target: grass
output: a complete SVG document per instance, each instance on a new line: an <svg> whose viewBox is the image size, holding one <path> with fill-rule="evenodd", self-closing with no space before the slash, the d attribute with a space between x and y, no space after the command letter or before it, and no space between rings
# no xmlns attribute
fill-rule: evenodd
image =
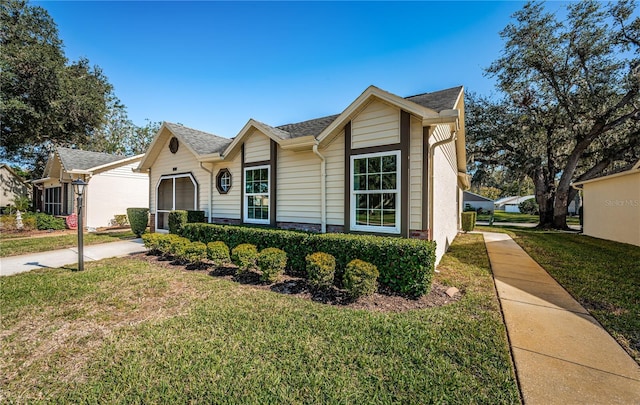
<svg viewBox="0 0 640 405"><path fill-rule="evenodd" d="M368 312L321 304L304 299L256 289L210 276L203 272L175 271L128 257L88 263L84 272L41 270L2 278L2 318L0 369L0 402L145 403L323 403L516 403L520 401L501 317L481 235L460 235L444 258L437 279L457 286L464 294L460 301L445 306L399 313Z"/></svg>
<svg viewBox="0 0 640 405"><path fill-rule="evenodd" d="M494 211L494 222L499 223L499 222L520 223L532 223L537 224L539 221L539 216L520 213L508 213L504 211ZM579 225L579 217L573 217L567 216L567 225ZM486 214L482 214L477 216L477 221L489 221L491 216L492 215Z"/></svg>
<svg viewBox="0 0 640 405"><path fill-rule="evenodd" d="M78 239L76 234L65 234L61 235L46 237L38 237L15 239L4 239L0 240L0 257L5 257L40 252L77 246ZM129 231L123 232L110 232L84 233L84 244L87 245L110 242L120 240L131 239L135 237L133 233Z"/></svg>
<svg viewBox="0 0 640 405"><path fill-rule="evenodd" d="M510 234L518 244L568 291L577 300L587 309L636 361L640 364L640 249L636 246L594 238L588 236L563 232L518 229L512 228L501 230ZM483 230L496 232L497 228L479 227Z"/></svg>

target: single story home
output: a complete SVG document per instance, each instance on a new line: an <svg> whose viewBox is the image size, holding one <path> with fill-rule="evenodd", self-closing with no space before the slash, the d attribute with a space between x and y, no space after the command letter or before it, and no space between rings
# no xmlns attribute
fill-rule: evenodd
<svg viewBox="0 0 640 405"><path fill-rule="evenodd" d="M110 226L115 215L124 215L128 207L148 207L149 203L148 195L149 181L148 174L133 171L139 164L144 154L131 157L61 147L57 147L50 156L45 167L43 178L33 181L40 191L41 200L38 208L43 212L58 216L67 216L77 211L76 200L71 182L76 179L81 179L88 183L84 197L84 223L87 229L93 230L97 228Z"/></svg>
<svg viewBox="0 0 640 405"><path fill-rule="evenodd" d="M339 114L275 127L251 118L234 138L230 139L167 122L162 125L137 169L150 175L149 196L152 227L159 232L168 230L168 212L178 209L203 210L210 223L233 224L256 224L272 227L320 232L340 232L391 235L436 240L438 261L458 233L463 189L470 186L466 167L463 87L459 87L402 98L371 85Z"/></svg>
<svg viewBox="0 0 640 405"><path fill-rule="evenodd" d="M476 210L480 209L484 212L493 211L494 209L494 200L469 191L463 191L463 206L465 210L469 208Z"/></svg>
<svg viewBox="0 0 640 405"><path fill-rule="evenodd" d="M31 186L10 167L5 164L0 164L0 207L4 207L14 204L14 200L19 197L24 197L31 198Z"/></svg>
<svg viewBox="0 0 640 405"><path fill-rule="evenodd" d="M529 195L525 196L514 196L504 197L494 201L494 210L502 210L509 213L520 213L519 204L530 199L535 199L535 195Z"/></svg>
<svg viewBox="0 0 640 405"><path fill-rule="evenodd" d="M640 160L632 166L620 172L603 176L589 180L573 183L574 187L583 191L583 233L590 236L640 246Z"/></svg>

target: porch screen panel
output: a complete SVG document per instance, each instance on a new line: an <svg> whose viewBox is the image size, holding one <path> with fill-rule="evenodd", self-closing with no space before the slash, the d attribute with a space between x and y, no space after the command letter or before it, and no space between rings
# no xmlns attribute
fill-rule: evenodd
<svg viewBox="0 0 640 405"><path fill-rule="evenodd" d="M158 196L157 198L158 210L172 210L173 204L173 179L162 179L158 188Z"/></svg>
<svg viewBox="0 0 640 405"><path fill-rule="evenodd" d="M188 177L180 177L175 179L175 210L195 210L195 187L190 178Z"/></svg>

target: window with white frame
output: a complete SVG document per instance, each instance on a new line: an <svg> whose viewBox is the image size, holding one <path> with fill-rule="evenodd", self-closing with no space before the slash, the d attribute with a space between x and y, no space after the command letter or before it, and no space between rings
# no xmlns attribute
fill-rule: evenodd
<svg viewBox="0 0 640 405"><path fill-rule="evenodd" d="M351 163L351 229L371 232L400 233L400 151L392 151L351 156Z"/></svg>
<svg viewBox="0 0 640 405"><path fill-rule="evenodd" d="M270 182L269 180L270 170L269 166L259 166L255 167L245 168L244 173L244 188L245 192L244 199L244 221L250 223L268 224L270 220L269 197L270 199Z"/></svg>
<svg viewBox="0 0 640 405"><path fill-rule="evenodd" d="M168 230L168 215L173 210L197 210L197 183L191 174L181 174L177 175L162 176L156 188L156 229L161 230Z"/></svg>

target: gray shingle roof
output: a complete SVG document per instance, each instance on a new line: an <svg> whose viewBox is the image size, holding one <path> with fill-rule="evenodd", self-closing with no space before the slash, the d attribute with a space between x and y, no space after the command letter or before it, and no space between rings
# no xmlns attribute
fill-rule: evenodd
<svg viewBox="0 0 640 405"><path fill-rule="evenodd" d="M310 135L317 136L337 118L340 114L333 115L301 122L283 125L276 127L281 130L285 131L290 134L289 138L296 138L301 136Z"/></svg>
<svg viewBox="0 0 640 405"><path fill-rule="evenodd" d="M116 155L98 152L87 151L62 147L57 147L56 151L59 157L64 170L68 171L73 170L86 170L124 159L127 157L120 155Z"/></svg>
<svg viewBox="0 0 640 405"><path fill-rule="evenodd" d="M231 139L225 138L212 134L186 127L181 125L168 122L164 122L165 126L171 130L175 134L180 136L197 154L204 155L214 153L222 153L232 141Z"/></svg>
<svg viewBox="0 0 640 405"><path fill-rule="evenodd" d="M483 196L478 195L474 193L466 191L464 191L463 194L463 201L477 201L484 202L482 201L490 202L494 202L491 199Z"/></svg>
<svg viewBox="0 0 640 405"><path fill-rule="evenodd" d="M455 104L462 90L462 86L452 88L430 93L425 93L404 98L409 101L411 101L424 107L440 112L443 110L455 108Z"/></svg>

